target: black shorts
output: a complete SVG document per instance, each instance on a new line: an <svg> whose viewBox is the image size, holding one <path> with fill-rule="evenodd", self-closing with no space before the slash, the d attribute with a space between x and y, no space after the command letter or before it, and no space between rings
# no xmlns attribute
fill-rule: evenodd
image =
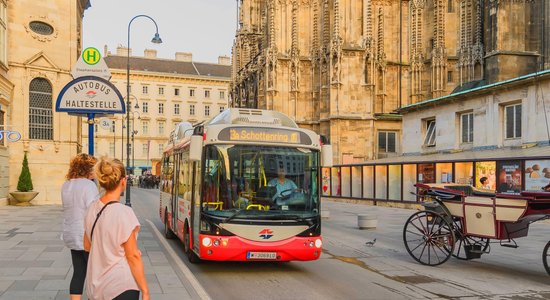
<svg viewBox="0 0 550 300"><path fill-rule="evenodd" d="M112 299L114 300L139 300L139 298L140 292L136 290L127 290L116 297Z"/></svg>

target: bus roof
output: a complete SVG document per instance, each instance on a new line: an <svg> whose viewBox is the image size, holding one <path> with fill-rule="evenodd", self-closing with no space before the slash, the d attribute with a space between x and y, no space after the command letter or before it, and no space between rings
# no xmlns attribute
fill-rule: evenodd
<svg viewBox="0 0 550 300"><path fill-rule="evenodd" d="M213 125L263 125L281 127L299 128L298 126L291 118L284 114L276 111L244 108L230 108L225 110L207 122L204 126Z"/></svg>
<svg viewBox="0 0 550 300"><path fill-rule="evenodd" d="M187 122L179 123L171 134L170 141L165 150L169 152L178 148L184 147L189 141L195 127L200 126L204 126L205 132L209 137L205 142L206 144L213 143L261 143L285 145L297 145L308 146L314 148L320 147L319 140L319 136L314 132L310 130L300 128L291 118L284 114L276 111L268 110L241 108L228 108L210 120L193 125Z"/></svg>

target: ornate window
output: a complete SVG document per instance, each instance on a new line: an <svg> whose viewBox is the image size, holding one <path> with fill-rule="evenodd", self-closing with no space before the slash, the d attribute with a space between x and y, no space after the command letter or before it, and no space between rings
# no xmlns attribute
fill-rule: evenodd
<svg viewBox="0 0 550 300"><path fill-rule="evenodd" d="M38 34L45 35L49 35L53 34L54 30L52 26L44 22L40 21L31 21L29 24L29 28L34 32Z"/></svg>
<svg viewBox="0 0 550 300"><path fill-rule="evenodd" d="M29 89L29 139L53 140L53 125L52 102L52 88L49 82L43 78L36 78L31 81Z"/></svg>
<svg viewBox="0 0 550 300"><path fill-rule="evenodd" d="M142 112L144 113L148 113L148 102L143 102L142 105Z"/></svg>

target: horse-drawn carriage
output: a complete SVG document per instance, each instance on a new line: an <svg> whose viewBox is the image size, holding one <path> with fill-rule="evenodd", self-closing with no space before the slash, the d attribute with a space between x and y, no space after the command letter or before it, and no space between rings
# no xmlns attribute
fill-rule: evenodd
<svg viewBox="0 0 550 300"><path fill-rule="evenodd" d="M518 195L496 194L475 189L468 185L452 184L416 184L420 200L425 209L414 214L408 219L404 227L403 236L405 246L408 252L414 259L422 264L434 266L444 263L452 256L466 260L478 258L482 255L490 252L490 240L497 240L501 246L516 248L518 247L514 239L527 236L530 223L549 218L550 214L550 192L523 192ZM545 269L550 276L550 270L548 258L550 245L550 240L544 248L542 256Z"/></svg>

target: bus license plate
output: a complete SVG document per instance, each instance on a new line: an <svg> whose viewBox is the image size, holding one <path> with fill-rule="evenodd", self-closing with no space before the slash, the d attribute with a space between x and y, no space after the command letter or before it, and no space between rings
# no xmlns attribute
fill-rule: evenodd
<svg viewBox="0 0 550 300"><path fill-rule="evenodd" d="M275 252L247 252L247 259L255 259L272 260L276 260L277 258L277 253Z"/></svg>

